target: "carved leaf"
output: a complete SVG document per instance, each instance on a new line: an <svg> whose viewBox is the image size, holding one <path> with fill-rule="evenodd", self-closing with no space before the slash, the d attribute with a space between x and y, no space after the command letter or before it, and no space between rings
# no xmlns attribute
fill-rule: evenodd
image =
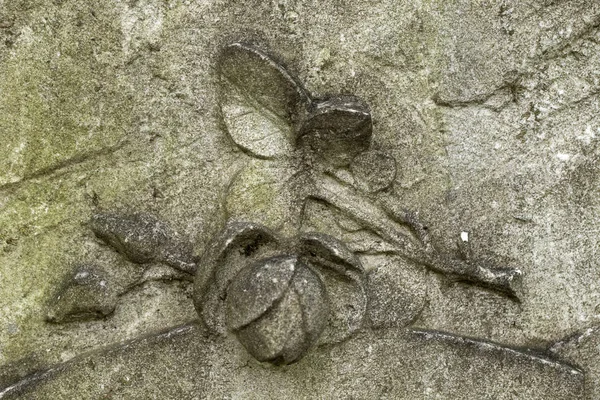
<svg viewBox="0 0 600 400"><path fill-rule="evenodd" d="M395 327L404 327L410 325L419 316L426 304L428 297L427 286L427 271L423 268L407 261L401 257L386 254L375 256L364 256L363 262L371 268L367 281L367 292L369 301L368 314L371 327L377 329Z"/></svg>
<svg viewBox="0 0 600 400"><path fill-rule="evenodd" d="M246 151L263 158L272 158L292 153L295 141L293 126L301 112L310 102L310 97L303 87L279 64L272 58L260 50L248 44L234 43L225 48L219 60L219 69L222 88L220 102L223 118L230 136L235 143Z"/></svg>
<svg viewBox="0 0 600 400"><path fill-rule="evenodd" d="M127 258L132 262L140 264L155 262L161 262L188 273L195 273L196 267L192 246L187 239L175 232L166 224L147 214L136 213L132 214L98 213L93 216L91 221L90 226L95 235Z"/></svg>
<svg viewBox="0 0 600 400"><path fill-rule="evenodd" d="M316 232L304 233L300 238L301 252L313 262L331 269L347 277L352 277L356 273L362 275L364 271L357 257L341 242L332 236Z"/></svg>
<svg viewBox="0 0 600 400"><path fill-rule="evenodd" d="M104 318L112 313L116 307L117 299L117 290L109 280L105 271L100 267L93 265L81 265L76 267L72 275L67 278L55 295L51 298L46 318L49 322L60 323Z"/></svg>

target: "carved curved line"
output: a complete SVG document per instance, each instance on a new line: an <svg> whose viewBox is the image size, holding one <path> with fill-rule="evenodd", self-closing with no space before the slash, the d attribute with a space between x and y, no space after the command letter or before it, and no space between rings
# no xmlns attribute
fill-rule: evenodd
<svg viewBox="0 0 600 400"><path fill-rule="evenodd" d="M255 241L262 237L261 244L280 244L281 238L275 233L268 228L261 224L249 222L229 221L225 227L207 247L198 264L198 268L194 283L194 305L199 315L203 316L204 321L211 331L217 333L219 332L213 323L204 319L205 316L204 311L207 304L211 304L209 298L215 299L215 296L223 296L227 286L226 282L217 281L217 270L222 267L221 263L226 258L227 254L240 245L241 241L250 237ZM210 285L216 285L214 291L206 290ZM219 301L224 308L223 301ZM220 312L226 312L222 308Z"/></svg>
<svg viewBox="0 0 600 400"><path fill-rule="evenodd" d="M350 269L364 275L364 269L360 261L352 251L342 242L333 236L317 232L310 232L308 233L302 233L299 237L300 244L302 253L313 262L327 267L339 273L346 275L346 270ZM323 251L327 254L318 254L312 255L312 250L319 251ZM340 270L339 266L345 269Z"/></svg>
<svg viewBox="0 0 600 400"><path fill-rule="evenodd" d="M261 224L251 222L239 221L232 221L230 220L222 231L217 236L215 240L207 246L207 249L200 259L199 264L199 271L204 278L202 286L206 285L212 279L214 279L214 273L219 263L226 255L230 251L240 244L240 240L252 236L255 240L262 236L263 243L270 243L277 244L280 242L280 238L268 228ZM197 273L196 279L200 276Z"/></svg>
<svg viewBox="0 0 600 400"><path fill-rule="evenodd" d="M470 346L482 351L495 352L499 352L512 355L521 358L537 362L573 375L583 375L584 371L572 365L555 359L539 350L527 348L519 348L509 347L495 342L461 336L441 331L421 329L410 329L412 334L425 340L433 340L454 345Z"/></svg>
<svg viewBox="0 0 600 400"><path fill-rule="evenodd" d="M522 274L521 270L509 268L496 268L458 260L447 260L431 246L415 240L412 236L405 235L401 228L401 224L390 218L386 211L368 199L360 196L351 188L329 175L324 175L321 182L317 182L318 192L309 197L319 199L356 219L377 234L398 248L397 254L424 266L431 270L448 276L455 280L468 282L507 295L511 300L519 301L517 289Z"/></svg>
<svg viewBox="0 0 600 400"><path fill-rule="evenodd" d="M30 392L36 385L65 371L81 361L98 354L109 354L113 351L118 351L139 344L152 344L171 337L188 335L195 330L205 330L196 320L191 322L156 333L136 338L120 343L111 345L79 355L68 361L54 365L43 371L34 373L15 383L0 389L0 399L14 398L19 395ZM570 375L585 375L582 370L569 364L551 358L544 354L534 352L533 350L512 348L496 343L473 338L464 337L444 332L431 330L411 329L412 335L427 341L436 341L456 346L471 346L485 352L497 352L540 363Z"/></svg>
<svg viewBox="0 0 600 400"><path fill-rule="evenodd" d="M293 100L297 104L302 106L307 110L312 107L313 101L312 96L294 76L288 72L284 66L266 53L250 44L239 42L234 42L224 47L219 59L219 74L223 83L227 83L229 90L222 86L219 101L222 115L229 135L235 144L244 152L260 159L275 159L288 154L276 154L270 155L258 154L256 150L242 144L232 130L230 125L225 116L223 100L227 98L230 91L234 92L262 116L281 131L284 135L288 145L293 147L295 138L293 122L298 115L293 115L300 110L285 104L279 113L263 98L247 91L242 83L233 75L229 74L223 66L227 64L227 59L236 57L242 54L251 57L253 63L257 62L262 69L268 69L284 81L285 93L289 96L287 101Z"/></svg>
<svg viewBox="0 0 600 400"><path fill-rule="evenodd" d="M227 48L238 48L255 55L282 74L284 78L290 82L298 92L302 96L306 99L309 104L312 103L312 97L300 82L300 81L290 74L283 65L275 60L265 52L250 44L241 42L234 42L225 47Z"/></svg>
<svg viewBox="0 0 600 400"><path fill-rule="evenodd" d="M275 308L282 302L285 297L287 292L292 289L293 284L292 283L300 267L297 267L289 279L285 284L285 287L281 291L279 297L275 298L271 304L261 313L252 318L246 322L240 325L230 326L230 329L235 332L243 329L254 322L262 318L271 311ZM257 263L261 264L267 261L271 261L274 259L285 259L290 257L286 255L281 255L264 260L259 260L254 263L256 267Z"/></svg>
<svg viewBox="0 0 600 400"><path fill-rule="evenodd" d="M174 336L185 335L198 327L194 320L189 323L167 329L154 334L150 334L123 342L109 345L104 347L81 354L67 361L56 364L42 371L35 372L27 376L21 380L4 388L0 388L0 400L8 396L19 395L28 392L38 384L63 372L80 361L98 354L108 354L112 351L117 351L142 342L154 343L164 339L168 339Z"/></svg>
<svg viewBox="0 0 600 400"><path fill-rule="evenodd" d="M561 351L566 350L571 346L578 346L585 340L589 337L596 334L600 331L600 326L592 326L584 329L579 330L564 337L555 342L548 347L548 351L553 354L560 354Z"/></svg>

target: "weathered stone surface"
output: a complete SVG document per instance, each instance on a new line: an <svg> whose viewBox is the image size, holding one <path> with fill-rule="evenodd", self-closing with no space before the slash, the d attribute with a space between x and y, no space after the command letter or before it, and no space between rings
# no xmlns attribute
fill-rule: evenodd
<svg viewBox="0 0 600 400"><path fill-rule="evenodd" d="M366 281L363 267L357 257L344 245L333 237L319 233L304 233L296 237L287 238L277 235L262 225L231 221L209 246L200 262L194 286L194 304L203 321L213 333L223 336L232 331L250 353L259 361L266 361L276 364L288 364L298 361L314 344L337 343L347 339L362 327L367 303L365 292Z"/></svg>
<svg viewBox="0 0 600 400"><path fill-rule="evenodd" d="M374 193L388 188L393 184L396 178L397 174L396 160L389 154L382 151L372 150L361 153L352 160L351 169L359 187L366 192Z"/></svg>
<svg viewBox="0 0 600 400"><path fill-rule="evenodd" d="M129 215L105 213L98 213L92 216L90 227L96 236L125 256L133 263L144 264L155 262L161 262L191 274L196 273L196 261L193 255L192 247L186 239L174 231L166 224L149 215L136 213Z"/></svg>
<svg viewBox="0 0 600 400"><path fill-rule="evenodd" d="M422 313L428 299L427 286L425 282L426 271L421 267L408 263L399 257L370 256L363 263L373 265L374 269L370 271L367 278L368 283L366 291L369 299L368 315L371 325L375 329L394 327L406 327L415 321Z"/></svg>
<svg viewBox="0 0 600 400"><path fill-rule="evenodd" d="M315 101L300 127L298 140L301 146L310 148L310 153L315 155L316 161L330 163L334 165L348 165L354 157L370 147L372 136L372 121L370 109L366 103L358 98L350 96L338 96Z"/></svg>
<svg viewBox="0 0 600 400"><path fill-rule="evenodd" d="M600 327L596 326L592 326L574 334L555 343L549 347L550 353L560 357L574 365L578 365L586 374L586 391L585 389L586 399L595 399L600 397Z"/></svg>
<svg viewBox="0 0 600 400"><path fill-rule="evenodd" d="M84 265L76 267L71 277L70 275L51 300L48 306L49 310L46 317L49 322L67 322L91 319L103 318L111 314L116 307L118 291L114 284L110 282L106 273L102 268L92 265Z"/></svg>
<svg viewBox="0 0 600 400"><path fill-rule="evenodd" d="M0 0L0 392L30 373L56 365L63 372L28 390L24 398L122 397L126 398L265 397L275 392L290 397L472 398L581 399L583 373L587 398L598 398L596 325L600 319L600 285L597 259L599 198L600 2L587 0L491 1L400 0L303 2L147 0ZM249 260L296 254L301 247L296 239L318 232L336 240L352 255L313 266L308 253L299 255L324 285L331 313L315 347L302 347L303 358L290 350L287 360L300 360L294 365L268 368L256 363L228 328L223 307L230 284ZM118 298L98 308L103 318L68 322L77 301L61 304L62 323L48 323L48 307L75 266L92 264L103 270ZM276 240L242 234L221 259L200 266L195 257L213 251L213 238L232 220L265 225ZM198 318L198 310L208 329L161 340L134 339ZM115 216L113 228L97 236L90 227L94 215ZM297 335L319 331L320 314L312 314L314 329L289 329L291 342L303 340ZM80 354L127 340L127 345L82 359ZM302 296L283 296L289 309L303 310ZM416 327L450 333L413 335L410 330ZM552 361L523 348L553 353ZM208 308L197 307L206 296L213 300ZM359 260L363 273L350 267L353 259ZM170 226L166 235L147 229Z"/></svg>

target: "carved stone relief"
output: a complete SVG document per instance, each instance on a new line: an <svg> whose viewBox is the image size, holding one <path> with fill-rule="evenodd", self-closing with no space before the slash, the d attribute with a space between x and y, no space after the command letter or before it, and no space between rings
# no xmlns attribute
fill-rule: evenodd
<svg viewBox="0 0 600 400"><path fill-rule="evenodd" d="M431 232L440 221L401 205L393 187L402 176L403 162L378 141L378 117L365 100L349 92L315 96L270 48L247 41L232 41L215 49L215 99L221 131L215 133L239 152L236 169L222 189L214 189L221 214L207 240L199 244L176 223L143 208L104 208L95 204L92 215L82 228L101 256L83 251L48 297L42 318L60 333L90 322L110 322L132 292L152 282L179 282L196 319L158 332L151 329L121 342L83 352L51 365L23 359L0 369L0 398L66 398L73 393L131 398L205 398L234 393L243 398L280 395L284 397L365 398L375 393L382 398L464 398L583 399L598 396L598 384L584 386L585 374L596 376L598 329L594 326L540 346L520 346L513 342L443 331L423 324L423 314L434 295L431 276L448 286L457 285L488 295L517 310L531 293L524 289L529 268L512 257L472 248L478 237L457 228L452 249ZM151 389L143 380L162 381L169 369L177 379L164 381L164 387ZM134 360L146 360L160 353L157 365L145 365ZM198 375L178 377L178 371L198 370ZM463 107L438 98L438 105ZM120 368L126 381L115 384ZM97 385L91 377L102 377Z"/></svg>
<svg viewBox="0 0 600 400"><path fill-rule="evenodd" d="M521 273L518 269L497 267L484 259L473 259L468 241L459 240L460 257L454 259L439 253L429 238L427 228L415 214L389 202L376 200L369 195L389 188L396 175L396 162L392 156L380 150L371 150L372 124L369 107L360 99L347 95L315 100L286 69L263 51L249 44L233 43L225 47L220 58L221 108L227 131L234 142L255 158L234 177L227 194L228 222L222 233L218 234L198 261L194 256L191 244L166 224L147 214L97 213L88 224L96 236L131 262L144 265L158 263L174 268L194 279L194 302L199 314L211 332L222 336L232 331L253 357L276 364L288 364L300 360L314 345L341 342L362 327L367 308L366 277L364 269L356 254L336 238L323 233L303 232L303 222L307 201L314 199L349 217L362 229L368 229L393 246L392 252L447 276L504 293L517 301L517 286ZM118 293L107 280L102 267L84 265L76 268L54 298L47 317L51 323L90 318L104 318L114 310ZM292 237L285 237L275 231L297 233ZM376 295L372 303L377 306L381 302ZM370 315L378 314L371 305Z"/></svg>

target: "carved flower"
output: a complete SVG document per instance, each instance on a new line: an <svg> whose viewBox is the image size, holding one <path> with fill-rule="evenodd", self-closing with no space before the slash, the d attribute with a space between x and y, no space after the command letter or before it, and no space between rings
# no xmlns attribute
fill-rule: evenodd
<svg viewBox="0 0 600 400"><path fill-rule="evenodd" d="M235 334L250 354L260 361L269 361L275 364L287 364L297 360L315 343L326 325L329 310L327 296L322 282L312 270L295 256L278 256L258 261L243 268L228 288L226 303L227 325Z"/></svg>
<svg viewBox="0 0 600 400"><path fill-rule="evenodd" d="M231 222L217 239L212 242L202 258L194 284L194 300L196 308L209 329L216 334L225 335L229 332L233 333L250 354L259 361L266 361L277 365L293 363L303 357L309 349L318 343L329 343L343 341L361 327L366 307L364 271L359 261L347 247L331 236L314 233L303 234L290 238L282 238L263 226L252 223Z"/></svg>

